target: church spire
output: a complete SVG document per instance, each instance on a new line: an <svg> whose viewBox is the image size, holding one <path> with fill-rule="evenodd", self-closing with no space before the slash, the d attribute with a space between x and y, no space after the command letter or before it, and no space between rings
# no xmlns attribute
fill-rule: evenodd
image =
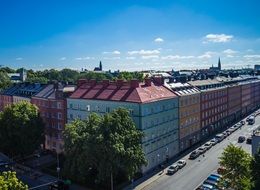
<svg viewBox="0 0 260 190"><path fill-rule="evenodd" d="M218 69L221 70L221 63L220 58L219 56L218 65Z"/></svg>
<svg viewBox="0 0 260 190"><path fill-rule="evenodd" d="M100 71L102 71L102 62L100 60L99 67Z"/></svg>

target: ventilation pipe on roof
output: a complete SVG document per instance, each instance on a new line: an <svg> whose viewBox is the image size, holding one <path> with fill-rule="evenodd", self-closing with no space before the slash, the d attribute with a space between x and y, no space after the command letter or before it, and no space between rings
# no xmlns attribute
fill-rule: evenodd
<svg viewBox="0 0 260 190"><path fill-rule="evenodd" d="M163 85L164 83L164 78L162 77L153 77L153 82L157 85Z"/></svg>
<svg viewBox="0 0 260 190"><path fill-rule="evenodd" d="M147 86L151 86L151 82L152 82L151 78L145 78L145 85Z"/></svg>
<svg viewBox="0 0 260 190"><path fill-rule="evenodd" d="M130 86L131 88L135 88L139 87L139 81L136 79L132 79L130 82Z"/></svg>
<svg viewBox="0 0 260 190"><path fill-rule="evenodd" d="M109 80L103 80L102 83L103 87L107 87L109 84Z"/></svg>
<svg viewBox="0 0 260 190"><path fill-rule="evenodd" d="M80 87L82 85L87 83L87 79L79 79L77 82L77 86Z"/></svg>
<svg viewBox="0 0 260 190"><path fill-rule="evenodd" d="M123 79L120 79L116 80L116 84L119 88L120 87L123 85L124 80Z"/></svg>

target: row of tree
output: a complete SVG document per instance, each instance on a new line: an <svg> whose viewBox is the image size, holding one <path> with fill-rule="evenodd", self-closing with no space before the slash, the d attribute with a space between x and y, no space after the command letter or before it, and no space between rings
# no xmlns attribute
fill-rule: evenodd
<svg viewBox="0 0 260 190"><path fill-rule="evenodd" d="M58 70L53 69L47 70L48 69L41 71L35 71L31 69L27 71L27 77L26 81L28 82L35 83L41 83L45 84L49 81L53 81L54 80L64 82L74 83L75 84L77 80L83 78L100 80L107 79L111 80L122 79L126 80L137 79L141 81L143 80L143 74L139 72L122 72L114 73L106 72L102 73L96 72L79 72L75 70L64 68L66 69ZM6 78L6 74L8 73L12 73L16 72L18 73L22 70L20 69L15 70L7 67L2 67L4 68L0 68L0 78L2 82L2 77ZM0 89L1 87L1 83L0 84Z"/></svg>
<svg viewBox="0 0 260 190"><path fill-rule="evenodd" d="M231 144L226 148L225 149L220 158L220 165L224 168L222 172L223 177L221 181L220 182L220 186L226 188L226 189L243 190L259 190L260 188L260 148L258 153L253 157L248 153L241 148L236 146L232 144Z"/></svg>

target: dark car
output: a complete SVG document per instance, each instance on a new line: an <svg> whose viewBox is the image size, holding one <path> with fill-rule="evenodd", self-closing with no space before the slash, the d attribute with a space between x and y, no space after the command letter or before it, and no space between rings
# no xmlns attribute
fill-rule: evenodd
<svg viewBox="0 0 260 190"><path fill-rule="evenodd" d="M239 143L243 143L246 139L245 136L239 136L238 141Z"/></svg>
<svg viewBox="0 0 260 190"><path fill-rule="evenodd" d="M252 144L252 137L248 137L246 141L247 144Z"/></svg>
<svg viewBox="0 0 260 190"><path fill-rule="evenodd" d="M50 185L49 186L49 190L69 190L69 185L65 184L64 181L60 181L62 180L58 181L57 181Z"/></svg>
<svg viewBox="0 0 260 190"><path fill-rule="evenodd" d="M243 120L239 122L243 125L245 125L245 121Z"/></svg>
<svg viewBox="0 0 260 190"><path fill-rule="evenodd" d="M195 158L199 157L200 153L199 152L195 150L195 151L192 152L189 157L191 159L197 159Z"/></svg>

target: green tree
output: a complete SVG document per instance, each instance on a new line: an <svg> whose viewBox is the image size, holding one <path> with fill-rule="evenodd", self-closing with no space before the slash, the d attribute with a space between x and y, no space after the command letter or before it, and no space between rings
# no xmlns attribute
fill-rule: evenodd
<svg viewBox="0 0 260 190"><path fill-rule="evenodd" d="M136 128L134 123L127 110L120 108L112 112L104 115L103 117L92 113L86 121L81 121L77 120L68 125L67 126L64 133L66 158L65 167L66 173L70 173L73 177L79 178L84 181L87 177L86 171L94 170L97 172L96 179L103 184L108 185L115 178L122 172L126 175L128 179L132 178L142 165L146 164L144 153L141 146L141 140L143 133Z"/></svg>
<svg viewBox="0 0 260 190"><path fill-rule="evenodd" d="M0 90L3 89L4 89L10 86L11 85L11 81L6 72L4 71L0 71Z"/></svg>
<svg viewBox="0 0 260 190"><path fill-rule="evenodd" d="M221 156L219 162L221 166L225 168L223 172L223 178L221 182L220 183L221 186L224 186L228 188L232 188L235 190L250 190L252 186L251 181L251 173L250 166L252 158L251 156L240 147L236 147L235 145L231 144L224 149L224 151Z"/></svg>
<svg viewBox="0 0 260 190"><path fill-rule="evenodd" d="M257 154L254 155L251 166L252 170L252 174L253 186L253 190L259 190L260 188L260 149L259 147Z"/></svg>
<svg viewBox="0 0 260 190"><path fill-rule="evenodd" d="M44 141L44 124L38 112L38 108L30 103L24 101L5 107L4 112L0 112L0 150L6 154L10 156L15 156L19 155L22 156L30 154L40 146Z"/></svg>
<svg viewBox="0 0 260 190"><path fill-rule="evenodd" d="M28 186L26 185L22 182L17 179L16 174L17 173L13 172L9 171L10 172L4 172L1 174L0 172L0 189L3 190L28 190Z"/></svg>

